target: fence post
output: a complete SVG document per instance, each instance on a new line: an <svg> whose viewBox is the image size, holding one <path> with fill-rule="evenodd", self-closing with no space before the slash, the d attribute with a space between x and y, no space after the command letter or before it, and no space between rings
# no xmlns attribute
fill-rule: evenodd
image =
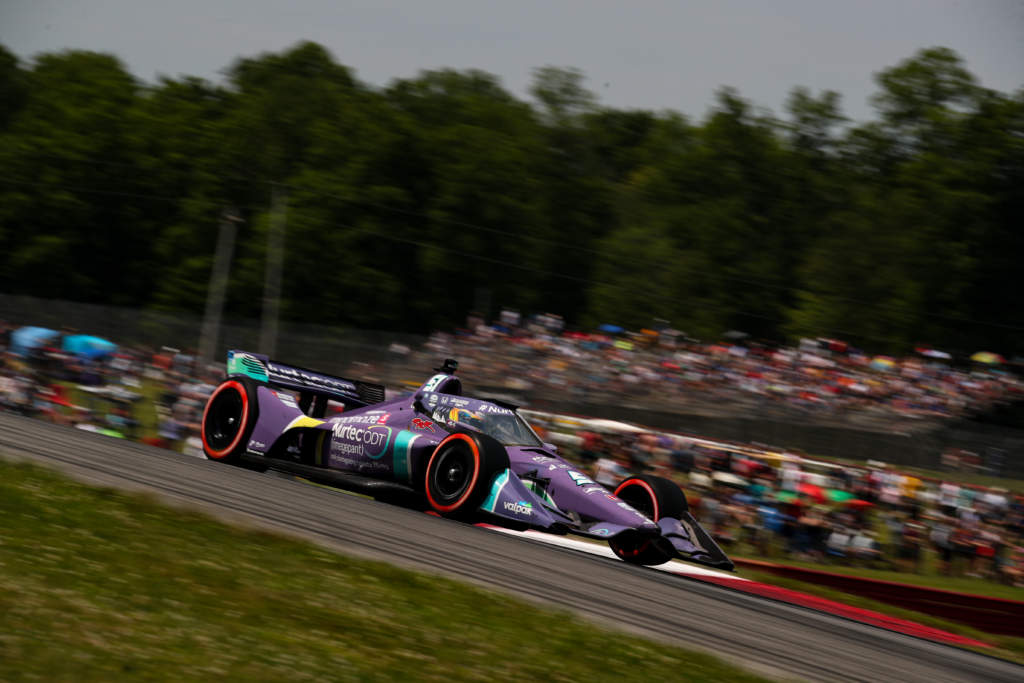
<svg viewBox="0 0 1024 683"><path fill-rule="evenodd" d="M227 209L222 212L214 261L208 288L206 306L200 339L198 357L202 363L213 361L219 332L220 324L236 230L236 223L241 221L233 209Z"/></svg>

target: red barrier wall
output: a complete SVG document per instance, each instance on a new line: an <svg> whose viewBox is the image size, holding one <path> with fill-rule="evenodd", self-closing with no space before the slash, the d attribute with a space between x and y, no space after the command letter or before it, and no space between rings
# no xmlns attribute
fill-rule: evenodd
<svg viewBox="0 0 1024 683"><path fill-rule="evenodd" d="M994 598L910 585L901 583L849 576L829 572L751 560L736 559L737 567L761 571L827 587L972 626L984 632L1024 637L1024 602L1014 600Z"/></svg>

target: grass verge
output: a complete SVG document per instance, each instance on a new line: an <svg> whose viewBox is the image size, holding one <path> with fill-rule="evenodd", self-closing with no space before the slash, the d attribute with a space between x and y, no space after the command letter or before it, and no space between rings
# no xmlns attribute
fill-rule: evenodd
<svg viewBox="0 0 1024 683"><path fill-rule="evenodd" d="M600 629L569 614L553 612L442 578L337 555L307 543L226 525L199 514L171 509L140 496L87 487L35 466L0 462L0 680L21 681L211 680L280 681L365 680L478 681L503 680L639 680L748 681L763 680L707 656Z"/></svg>

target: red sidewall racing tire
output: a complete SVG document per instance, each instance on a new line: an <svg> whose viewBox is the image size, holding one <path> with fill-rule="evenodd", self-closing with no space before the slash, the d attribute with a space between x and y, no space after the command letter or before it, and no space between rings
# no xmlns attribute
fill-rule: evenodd
<svg viewBox="0 0 1024 683"><path fill-rule="evenodd" d="M428 461L424 476L424 492L431 509L444 516L463 517L472 514L487 495L495 476L509 467L509 458L503 446L496 439L474 432L455 432L443 439L434 450Z"/></svg>
<svg viewBox="0 0 1024 683"><path fill-rule="evenodd" d="M239 377L226 380L218 386L208 400L203 415L201 431L204 452L209 459L224 462L233 462L244 452L258 416L258 401L255 383L246 378Z"/></svg>
<svg viewBox="0 0 1024 683"><path fill-rule="evenodd" d="M673 482L665 478L651 475L634 475L625 480L613 491L615 495L655 521L667 517L681 519L684 513L688 511L688 504L682 490ZM619 558L630 563L642 565L657 565L668 561L676 555L666 540L654 536L647 536L626 531L609 541L609 545Z"/></svg>

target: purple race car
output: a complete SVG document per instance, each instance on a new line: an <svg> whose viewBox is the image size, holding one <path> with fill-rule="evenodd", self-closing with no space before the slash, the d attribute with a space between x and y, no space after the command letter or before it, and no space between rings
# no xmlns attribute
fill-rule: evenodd
<svg viewBox="0 0 1024 683"><path fill-rule="evenodd" d="M339 378L279 363L254 353L229 351L226 378L211 395L204 412L201 437L208 458L263 470L272 468L382 498L423 507L443 516L606 540L619 558L635 564L656 565L674 558L731 570L733 564L690 513L684 493L671 480L649 475L629 476L612 493L557 455L555 447L542 441L512 405L499 400L481 400L464 396L454 360L448 360L415 393L387 401L382 385ZM343 413L326 418L328 400L344 405Z"/></svg>

